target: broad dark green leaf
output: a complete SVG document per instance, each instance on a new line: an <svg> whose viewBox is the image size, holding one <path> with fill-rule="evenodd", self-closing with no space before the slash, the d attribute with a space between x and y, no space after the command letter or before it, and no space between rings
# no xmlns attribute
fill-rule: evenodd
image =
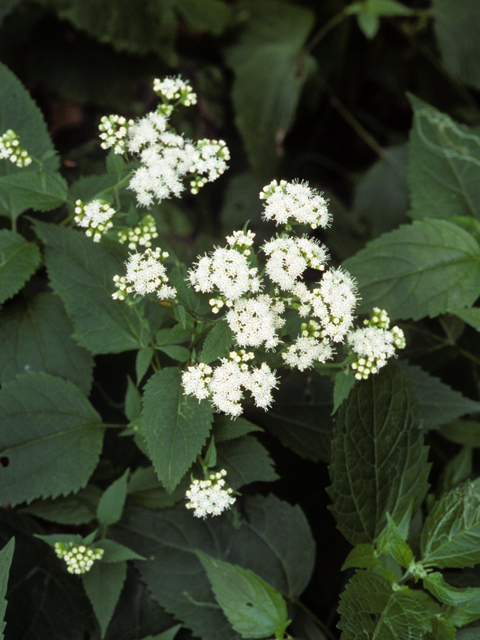
<svg viewBox="0 0 480 640"><path fill-rule="evenodd" d="M467 398L444 383L440 379L430 375L417 366L409 364L403 360L397 362L399 368L405 375L411 384L419 405L420 415L424 430L434 429L468 413L475 413L480 411L480 403Z"/></svg>
<svg viewBox="0 0 480 640"><path fill-rule="evenodd" d="M337 626L343 631L342 640L414 640L419 640L424 637L425 632L431 631L433 615L417 600L410 593L406 586L399 590L393 590L388 580L382 575L362 570L357 572L341 595L341 602L338 610L342 618Z"/></svg>
<svg viewBox="0 0 480 640"><path fill-rule="evenodd" d="M242 417L233 419L229 416L222 414L216 414L214 419L213 434L215 437L215 442L218 443L232 440L239 438L252 432L263 432L261 428Z"/></svg>
<svg viewBox="0 0 480 640"><path fill-rule="evenodd" d="M226 357L231 348L234 343L234 336L227 323L223 320L215 325L206 337L199 359L202 362L207 364L222 357Z"/></svg>
<svg viewBox="0 0 480 640"><path fill-rule="evenodd" d="M155 350L151 347L144 347L137 352L136 360L135 364L137 383L139 386L149 367Z"/></svg>
<svg viewBox="0 0 480 640"><path fill-rule="evenodd" d="M480 308L476 307L471 308L459 309L452 309L450 312L459 318L463 321L471 326L478 331L480 331Z"/></svg>
<svg viewBox="0 0 480 640"><path fill-rule="evenodd" d="M424 640L461 640L461 636L457 635L455 627L450 621L443 618L432 618L432 631L427 633Z"/></svg>
<svg viewBox="0 0 480 640"><path fill-rule="evenodd" d="M101 490L93 485L89 485L74 494L65 497L61 496L54 500L45 498L20 509L20 512L34 515L44 520L66 525L77 525L88 524L95 519L96 513L96 508L101 495Z"/></svg>
<svg viewBox="0 0 480 640"><path fill-rule="evenodd" d="M212 407L207 401L200 402L195 398L184 395L181 380L181 371L176 368L165 368L150 378L145 388L144 397L144 418L142 431L145 438L151 459L160 480L168 492L173 491L199 454L209 434L213 417Z"/></svg>
<svg viewBox="0 0 480 640"><path fill-rule="evenodd" d="M279 478L274 469L272 461L267 451L254 436L247 436L226 442L217 443L217 467L224 468L227 472L226 480L233 489L237 490L244 485L257 481L272 482Z"/></svg>
<svg viewBox="0 0 480 640"><path fill-rule="evenodd" d="M334 439L332 445L332 462L329 469L333 485L328 490L333 503L331 508L340 531L353 544L375 542L387 523L387 510L394 519L401 518L413 500L414 510L420 506L428 488L427 479L430 466L427 462L427 449L423 444L423 435L419 428L420 424L418 406L410 385L401 372L390 364L375 375L355 386L348 399L340 409L336 423Z"/></svg>
<svg viewBox="0 0 480 640"><path fill-rule="evenodd" d="M0 342L2 346L0 353L0 382L4 383L27 371L41 371L68 379L81 389L87 396L90 390L92 378L93 358L86 350L78 346L71 337L74 329L59 298L51 293L41 293L31 298L25 298L6 307L0 314Z"/></svg>
<svg viewBox="0 0 480 640"><path fill-rule="evenodd" d="M6 545L0 550L0 640L3 640L5 625L4 620L7 603L5 597L7 590L8 580L15 544L15 538L12 537Z"/></svg>
<svg viewBox="0 0 480 640"><path fill-rule="evenodd" d="M82 233L78 231L45 223L35 222L35 229L46 245L45 256L47 269L55 291L62 299L76 329L75 337L79 344L87 348L95 354L102 353L115 353L144 346L143 340L148 341L143 335L140 320L134 311L124 302L113 300L111 296L115 288L112 280L114 275L124 273L125 268L118 256L114 255L102 244L94 243Z"/></svg>
<svg viewBox="0 0 480 640"><path fill-rule="evenodd" d="M438 484L438 495L448 491L463 482L471 478L473 469L472 466L472 458L473 451L471 447L465 447L464 445L458 453L450 459L443 469Z"/></svg>
<svg viewBox="0 0 480 640"><path fill-rule="evenodd" d="M479 482L467 482L445 494L434 506L428 515L421 535L421 561L424 565L442 568L461 568L475 565L480 562L480 497Z"/></svg>
<svg viewBox="0 0 480 640"><path fill-rule="evenodd" d="M294 374L281 382L280 390L274 393L274 403L268 412L261 411L255 412L255 420L279 439L286 448L293 451L301 457L315 461L329 461L331 442L333 431L333 421L331 416L332 406L333 386L331 382L317 376Z"/></svg>
<svg viewBox="0 0 480 640"><path fill-rule="evenodd" d="M104 563L101 561L97 561L88 572L82 575L82 582L88 597L91 603L101 630L101 636L104 637L120 596L121 591L126 578L127 570L127 565L125 561L113 563Z"/></svg>
<svg viewBox="0 0 480 640"><path fill-rule="evenodd" d="M130 477L127 490L127 494L134 503L151 509L164 509L174 506L176 503L185 499L185 493L190 484L190 478L185 478L172 493L168 494L161 484L155 471L153 466L137 469Z"/></svg>
<svg viewBox="0 0 480 640"><path fill-rule="evenodd" d="M34 243L28 242L18 233L3 228L0 232L0 305L14 295L22 288L25 283L33 274L39 265L41 258L39 249Z"/></svg>
<svg viewBox="0 0 480 640"><path fill-rule="evenodd" d="M368 543L362 543L355 546L348 555L341 568L342 571L351 568L372 568L380 565L377 553L374 546Z"/></svg>
<svg viewBox="0 0 480 640"><path fill-rule="evenodd" d="M100 548L104 549L104 554L101 561L103 563L116 563L131 560L146 560L143 557L124 546L110 539L103 539L95 544L95 548Z"/></svg>
<svg viewBox="0 0 480 640"><path fill-rule="evenodd" d="M0 63L0 85L2 89L0 96L0 135L10 128L19 135L21 144L31 155L38 159L48 152L53 153L44 163L44 170L53 172L59 168L59 159L53 154L54 149L43 117L39 109L19 80L7 67ZM0 214L15 218L28 208L10 195L0 184ZM10 162L1 160L0 165L0 176L20 175L26 171L31 174L31 169L18 168Z"/></svg>
<svg viewBox="0 0 480 640"><path fill-rule="evenodd" d="M120 520L124 508L127 492L127 483L130 469L127 469L121 477L116 480L106 489L101 497L97 507L97 519L102 526L108 526Z"/></svg>
<svg viewBox="0 0 480 640"><path fill-rule="evenodd" d="M480 588L457 588L450 585L446 582L442 574L438 572L434 572L429 574L423 580L423 585L427 589L440 601L448 605L446 618L451 622L457 626L462 626L480 618Z"/></svg>
<svg viewBox="0 0 480 640"><path fill-rule="evenodd" d="M315 65L314 59L301 51L314 22L314 15L308 9L276 0L243 0L236 5L240 11L248 12L249 21L239 43L228 50L227 60L235 75L232 96L235 112L235 122L242 136L251 165L258 175L272 176L279 156L278 151L293 120L301 89L308 69Z"/></svg>
<svg viewBox="0 0 480 640"><path fill-rule="evenodd" d="M134 384L129 375L128 377L127 390L125 398L125 414L129 421L132 421L139 417L141 413L142 407L141 405L142 399L141 395L138 389Z"/></svg>
<svg viewBox="0 0 480 640"><path fill-rule="evenodd" d="M77 387L70 382L44 373L32 373L20 376L14 381L6 383L0 391L0 413L2 417L0 428L0 492L3 502L13 505L40 497L55 497L76 491L85 486L98 461L102 446L103 430L100 417Z"/></svg>
<svg viewBox="0 0 480 640"><path fill-rule="evenodd" d="M403 538L396 524L389 514L387 512L387 525L386 527L380 536L377 543L378 551L383 554L390 554L403 568L408 568L413 561L414 557L412 550Z"/></svg>
<svg viewBox="0 0 480 640"><path fill-rule="evenodd" d="M414 122L410 133L409 148L408 183L410 192L411 206L410 216L415 219L430 218L449 218L453 216L471 216L480 219L480 187L478 179L478 173L480 165L480 137L471 131L467 126L458 124L448 116L419 99L409 95L414 109ZM469 14L468 19L473 19Z"/></svg>
<svg viewBox="0 0 480 640"><path fill-rule="evenodd" d="M229 517L223 516L207 520L197 519L182 504L173 509L157 512L139 508L128 510L123 521L114 527L115 539L148 559L137 566L153 597L168 611L204 640L233 640L236 636L219 608L210 606L216 604L208 579L193 551L199 549L215 557L254 571L278 591L291 597L297 598L309 582L314 561L314 545L306 518L298 506L293 507L273 496L266 498L259 496L242 501L242 515L236 527Z"/></svg>
<svg viewBox="0 0 480 640"><path fill-rule="evenodd" d="M476 0L437 0L432 6L430 12L434 19L434 30L443 60L450 73L461 81L478 89L480 88L480 47L477 35L476 25L480 19L480 7Z"/></svg>
<svg viewBox="0 0 480 640"><path fill-rule="evenodd" d="M226 616L234 629L244 638L263 638L273 635L282 638L287 625L287 609L283 597L270 585L250 570L220 560L197 550L197 555L206 572L216 598Z"/></svg>
<svg viewBox="0 0 480 640"><path fill-rule="evenodd" d="M13 198L16 204L23 209L33 209L37 211L48 211L61 206L67 200L68 194L68 188L65 179L58 173L54 173L27 171L22 172L0 177L0 192L4 192Z"/></svg>
<svg viewBox="0 0 480 640"><path fill-rule="evenodd" d="M221 34L224 30L231 17L231 9L222 0L176 0L176 8L184 19L189 27L196 31L206 31L217 35Z"/></svg>
<svg viewBox="0 0 480 640"><path fill-rule="evenodd" d="M333 416L346 398L347 398L355 383L355 378L351 369L349 372L341 371L335 376L334 385L334 402L332 412Z"/></svg>
<svg viewBox="0 0 480 640"><path fill-rule="evenodd" d="M417 320L426 316L434 317L451 309L471 306L480 294L480 246L470 234L456 225L444 220L425 219L383 235L370 243L353 257L346 260L343 265L357 280L362 299L357 311L366 313L376 306L386 309L391 318L411 318Z"/></svg>
<svg viewBox="0 0 480 640"><path fill-rule="evenodd" d="M69 189L72 200L75 201L78 199L87 202L99 196L102 192L115 186L118 180L117 177L107 173L104 174L85 176L74 182Z"/></svg>
<svg viewBox="0 0 480 640"><path fill-rule="evenodd" d="M444 425L440 429L440 433L446 438L458 444L468 447L480 447L480 422L472 420L456 420Z"/></svg>

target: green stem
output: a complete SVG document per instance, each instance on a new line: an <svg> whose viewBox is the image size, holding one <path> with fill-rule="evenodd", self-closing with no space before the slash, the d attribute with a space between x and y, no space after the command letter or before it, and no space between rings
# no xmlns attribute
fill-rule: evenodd
<svg viewBox="0 0 480 640"><path fill-rule="evenodd" d="M322 26L312 38L309 43L305 46L304 51L305 54L309 54L333 28L339 24L349 16L343 11L337 14L336 14L326 23Z"/></svg>

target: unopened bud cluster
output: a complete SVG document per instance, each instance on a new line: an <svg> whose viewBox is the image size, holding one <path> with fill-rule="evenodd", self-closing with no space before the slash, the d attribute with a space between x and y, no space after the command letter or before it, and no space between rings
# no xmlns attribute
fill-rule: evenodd
<svg viewBox="0 0 480 640"><path fill-rule="evenodd" d="M406 345L404 333L399 327L390 328L390 319L385 310L374 308L371 319L363 321L365 326L349 333L347 337L348 348L359 357L350 365L355 372L355 378L359 380L366 379L372 374L377 373L379 369L386 365L388 359L395 355L395 349L403 349Z"/></svg>
<svg viewBox="0 0 480 640"><path fill-rule="evenodd" d="M235 503L235 499L232 495L232 488L224 489L225 483L226 470L221 471L210 475L208 480L194 480L187 491L185 496L190 500L185 507L190 509L194 509L194 516L204 518L208 515L216 516L228 509Z"/></svg>
<svg viewBox="0 0 480 640"><path fill-rule="evenodd" d="M75 201L75 214L74 219L78 226L86 229L85 234L88 237L92 237L94 242L99 242L104 234L114 226L111 219L115 214L115 210L107 203L102 200L95 199L85 204L80 200Z"/></svg>
<svg viewBox="0 0 480 640"><path fill-rule="evenodd" d="M32 158L27 151L21 147L19 137L13 130L9 129L0 138L0 159L7 159L18 167L20 168L28 166L32 163Z"/></svg>
<svg viewBox="0 0 480 640"><path fill-rule="evenodd" d="M128 128L134 124L134 120L128 120L122 116L115 115L103 116L99 125L100 137L102 141L101 146L104 149L112 148L115 154L125 154L127 150L127 140Z"/></svg>
<svg viewBox="0 0 480 640"><path fill-rule="evenodd" d="M61 542L56 542L54 548L57 556L65 561L67 566L67 571L72 574L80 575L89 571L96 560L101 560L104 554L104 549L100 548L93 549L83 545L74 545L70 543L65 544Z"/></svg>
<svg viewBox="0 0 480 640"><path fill-rule="evenodd" d="M141 220L135 228L131 229L118 231L118 238L120 243L124 244L128 242L128 248L135 251L139 246L149 248L152 246L152 240L158 237L157 227L154 218L149 213Z"/></svg>
<svg viewBox="0 0 480 640"><path fill-rule="evenodd" d="M197 104L197 96L189 83L184 81L181 77L168 77L162 80L158 79L154 80L153 88L156 94L164 100L168 102L177 101L181 104L188 107Z"/></svg>

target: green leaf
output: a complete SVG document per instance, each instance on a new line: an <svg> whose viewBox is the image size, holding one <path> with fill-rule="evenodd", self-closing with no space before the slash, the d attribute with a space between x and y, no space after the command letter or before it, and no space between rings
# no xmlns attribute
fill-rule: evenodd
<svg viewBox="0 0 480 640"><path fill-rule="evenodd" d="M424 633L432 629L432 621L433 615L417 600L411 595L409 590L405 587L395 591L388 580L382 575L362 570L356 573L341 595L341 602L338 610L342 618L337 626L343 631L341 640L359 640L359 638L384 640L418 640L423 637Z"/></svg>
<svg viewBox="0 0 480 640"><path fill-rule="evenodd" d="M178 632L182 628L182 624L178 624L163 632L154 636L147 636L141 640L173 640Z"/></svg>
<svg viewBox="0 0 480 640"><path fill-rule="evenodd" d="M206 338L199 358L200 362L208 364L215 360L226 356L234 343L234 336L227 323L223 320L215 325Z"/></svg>
<svg viewBox="0 0 480 640"><path fill-rule="evenodd" d="M427 219L399 228L367 244L366 248L344 262L343 266L357 279L362 300L357 311L361 313L370 311L375 305L386 309L391 318L411 318L417 320L426 316L434 317L451 309L473 305L480 293L480 247L471 235L456 225L444 220Z"/></svg>
<svg viewBox="0 0 480 640"><path fill-rule="evenodd" d="M220 0L176 0L176 8L180 13L190 28L196 31L206 31L219 36L224 30L231 17L231 9Z"/></svg>
<svg viewBox="0 0 480 640"><path fill-rule="evenodd" d="M452 623L444 618L432 618L432 633L428 632L426 636L425 635L425 640L460 640L460 636L456 634L456 630Z"/></svg>
<svg viewBox="0 0 480 640"><path fill-rule="evenodd" d="M331 415L334 415L342 403L347 398L355 383L355 378L351 371L341 371L335 376L334 385L334 404Z"/></svg>
<svg viewBox="0 0 480 640"><path fill-rule="evenodd" d="M410 15L413 11L395 0L361 0L348 5L344 10L347 15L356 14L368 13L379 16L389 16Z"/></svg>
<svg viewBox="0 0 480 640"><path fill-rule="evenodd" d="M6 545L5 545L0 552L0 640L3 640L4 636L5 623L4 621L7 604L5 597L7 589L9 573L14 551L15 542L15 538L12 537Z"/></svg>
<svg viewBox="0 0 480 640"><path fill-rule="evenodd" d="M407 378L411 384L418 402L424 430L435 429L442 425L468 413L475 413L480 411L480 403L467 398L444 383L439 379L429 374L416 365L412 365L401 359L397 365Z"/></svg>
<svg viewBox="0 0 480 640"><path fill-rule="evenodd" d="M40 263L41 257L38 247L34 243L28 242L18 233L3 228L0 232L0 305L18 292L29 278L33 275Z"/></svg>
<svg viewBox="0 0 480 640"><path fill-rule="evenodd" d="M459 453L449 460L442 471L438 485L438 489L439 495L455 487L459 484L469 479L472 474L472 449L469 447L462 447Z"/></svg>
<svg viewBox="0 0 480 640"><path fill-rule="evenodd" d="M480 495L478 481L466 483L444 495L433 507L426 519L421 538L421 562L426 566L457 568L472 566L480 562Z"/></svg>
<svg viewBox="0 0 480 640"><path fill-rule="evenodd" d="M377 546L380 553L385 555L390 554L399 564L405 568L408 568L414 559L412 550L403 538L396 524L388 512L387 515L387 525L378 540Z"/></svg>
<svg viewBox="0 0 480 640"><path fill-rule="evenodd" d="M134 420L140 416L142 407L141 404L141 395L139 391L129 376L127 376L127 392L125 398L125 414L130 422Z"/></svg>
<svg viewBox="0 0 480 640"><path fill-rule="evenodd" d="M480 422L472 420L457 420L442 426L440 430L442 436L458 444L468 447L480 447Z"/></svg>
<svg viewBox="0 0 480 640"><path fill-rule="evenodd" d="M18 5L20 1L21 0L4 0L0 8L0 20L2 20L11 12L15 9L16 5Z"/></svg>
<svg viewBox="0 0 480 640"><path fill-rule="evenodd" d="M80 178L71 185L69 190L71 198L74 202L79 199L86 203L93 199L98 198L105 191L115 186L118 181L117 177L107 173L97 175L91 175Z"/></svg>
<svg viewBox="0 0 480 640"><path fill-rule="evenodd" d="M21 508L20 512L34 515L44 520L66 525L75 525L88 524L95 519L96 513L96 508L101 495L101 491L93 485L89 485L72 495L59 497L54 500L48 498L33 502L31 505Z"/></svg>
<svg viewBox="0 0 480 640"><path fill-rule="evenodd" d="M282 638L288 624L286 604L282 596L274 588L251 571L219 560L197 550L196 554L203 565L213 589L216 599L235 630L244 638L262 638L274 635Z"/></svg>
<svg viewBox="0 0 480 640"><path fill-rule="evenodd" d="M125 517L114 529L115 539L151 560L136 565L156 601L193 631L194 635L209 640L234 640L237 636L217 605L204 569L194 554L196 549L253 571L279 591L291 598L298 598L310 580L315 556L315 547L306 518L298 506L293 507L271 495L267 498L259 496L242 499L242 513L236 523L224 515L204 521L193 516L182 504L175 508L156 512L140 508L128 509Z"/></svg>
<svg viewBox="0 0 480 640"><path fill-rule="evenodd" d="M160 480L168 492L173 491L192 464L205 443L210 431L213 414L209 402L200 402L195 398L184 395L181 380L181 371L176 368L164 368L150 378L145 388L144 397L144 411L143 434L146 440L150 456Z"/></svg>
<svg viewBox="0 0 480 640"><path fill-rule="evenodd" d="M0 96L0 135L10 128L19 135L21 144L33 157L40 159L45 153L54 151L43 116L41 112L21 83L9 69L0 63L0 85L2 89ZM0 215L6 215L14 219L28 208L23 205L5 191L0 184ZM21 175L27 173L33 173L30 169L18 168L8 161L0 161L0 176ZM44 170L53 172L59 168L59 160L55 155L51 155L44 163Z"/></svg>
<svg viewBox="0 0 480 640"><path fill-rule="evenodd" d="M99 502L97 509L97 518L100 524L104 526L108 526L119 521L122 516L127 493L127 483L130 469L127 469L122 476L113 482L104 492Z"/></svg>
<svg viewBox="0 0 480 640"><path fill-rule="evenodd" d="M478 3L474 0L462 0L461 5L455 0L438 0L433 4L429 13L434 17L434 30L443 60L450 73L461 81L478 89L480 88L480 48L475 27L480 19L480 9Z"/></svg>
<svg viewBox="0 0 480 640"><path fill-rule="evenodd" d="M289 378L282 380L281 389L276 395L274 403L268 412L261 411L255 412L255 420L263 427L267 428L273 435L277 436L285 447L304 458L315 461L329 461L331 441L333 432L333 422L331 417L332 403L332 384L324 379L317 376L294 374Z"/></svg>
<svg viewBox="0 0 480 640"><path fill-rule="evenodd" d="M191 325L183 329L179 323L173 327L159 330L156 335L155 342L157 347L179 344L183 343L191 339L193 328Z"/></svg>
<svg viewBox="0 0 480 640"><path fill-rule="evenodd" d="M217 463L220 468L224 468L227 472L227 482L233 489L237 490L244 485L259 481L268 482L273 482L279 478L274 469L272 460L264 446L260 444L256 438L248 435L241 438L226 442L217 443Z"/></svg>
<svg viewBox="0 0 480 640"><path fill-rule="evenodd" d="M342 571L351 568L371 568L381 565L376 552L374 546L368 543L360 543L351 550L341 568Z"/></svg>
<svg viewBox="0 0 480 640"><path fill-rule="evenodd" d="M278 150L293 120L307 70L316 64L314 59L301 50L314 22L314 14L304 7L271 0L242 0L237 6L239 11L247 12L249 20L238 44L230 48L227 54L227 61L235 75L232 96L235 112L235 122L242 136L250 163L258 175L271 176L279 157Z"/></svg>
<svg viewBox="0 0 480 640"><path fill-rule="evenodd" d="M123 586L126 578L127 568L126 562L108 563L97 561L88 572L82 575L82 581L88 597L91 603L101 630L101 636L104 637L108 626L111 620Z"/></svg>
<svg viewBox="0 0 480 640"><path fill-rule="evenodd" d="M113 300L111 296L114 289L112 280L114 275L124 273L124 266L119 257L113 254L102 244L93 242L79 231L35 221L35 229L46 245L45 256L47 269L55 291L62 299L69 315L73 321L76 328L75 338L80 344L96 354L103 353L114 353L142 347L142 329L140 320L133 310L123 302Z"/></svg>
<svg viewBox="0 0 480 640"><path fill-rule="evenodd" d="M38 497L55 497L76 491L85 486L97 463L102 448L103 430L100 417L77 387L71 383L44 373L32 373L20 376L14 381L6 383L0 391L0 414L2 418L0 429L0 492L4 503L18 504L25 501L29 502Z"/></svg>
<svg viewBox="0 0 480 640"><path fill-rule="evenodd" d="M414 96L409 95L414 111L414 122L410 133L409 148L408 183L410 191L411 207L409 214L413 219L430 218L449 218L453 216L472 216L480 220L480 188L478 177L480 162L480 137L471 131L467 126L458 124L447 115L437 110Z"/></svg>
<svg viewBox="0 0 480 640"><path fill-rule="evenodd" d="M365 12L357 14L357 22L359 27L365 36L366 38L370 39L374 38L378 31L380 26L380 21L377 15L371 13Z"/></svg>
<svg viewBox="0 0 480 640"><path fill-rule="evenodd" d="M423 584L437 599L451 607L449 613L446 617L454 624L458 626L462 626L480 618L480 588L457 588L450 585L446 582L442 574L438 572L428 573L427 578L423 578ZM462 609L455 613L454 609Z"/></svg>
<svg viewBox="0 0 480 640"><path fill-rule="evenodd" d="M112 540L106 539L102 539L93 546L96 548L102 548L105 552L101 560L102 563L116 563L131 560L146 560L144 558L130 549Z"/></svg>
<svg viewBox="0 0 480 640"><path fill-rule="evenodd" d="M387 511L394 519L401 518L413 499L415 511L420 505L428 488L427 482L429 467L427 460L427 448L423 446L423 436L419 428L418 406L409 383L401 372L390 363L377 374L355 386L348 399L341 407L337 419L332 447L332 463L329 468L332 484L328 491L333 503L331 509L337 522L337 527L352 545L375 542L387 523Z"/></svg>
<svg viewBox="0 0 480 640"><path fill-rule="evenodd" d="M187 348L177 345L166 345L164 346L158 347L160 351L164 352L171 358L180 362L185 362L190 359L191 354Z"/></svg>
<svg viewBox="0 0 480 640"><path fill-rule="evenodd" d="M181 482L171 494L167 493L160 483L153 466L143 468L139 468L131 475L128 486L127 492L128 496L132 498L136 504L152 509L164 509L174 506L176 503L185 499L185 493L191 483L188 478Z"/></svg>
<svg viewBox="0 0 480 640"><path fill-rule="evenodd" d="M223 414L216 414L214 422L213 431L216 443L237 439L252 432L263 432L261 428L242 417L237 418L233 420L230 417Z"/></svg>
<svg viewBox="0 0 480 640"><path fill-rule="evenodd" d="M450 312L472 327L478 331L480 331L480 308L474 307L475 308L457 309L452 309Z"/></svg>
<svg viewBox="0 0 480 640"><path fill-rule="evenodd" d="M41 293L31 298L19 300L2 310L0 326L0 342L2 346L0 353L0 383L4 383L27 371L41 371L68 379L81 389L85 396L89 394L92 380L93 358L86 350L78 346L70 336L74 330L60 299L51 293Z"/></svg>
<svg viewBox="0 0 480 640"><path fill-rule="evenodd" d="M37 211L48 211L59 207L66 202L68 195L68 187L64 178L58 173L36 172L29 170L9 175L0 177L0 192L4 192L13 198L17 206L19 206L24 210L29 209L33 209Z"/></svg>
<svg viewBox="0 0 480 640"><path fill-rule="evenodd" d="M155 350L151 347L145 347L137 352L135 365L136 373L137 383L139 386L141 382L147 371L149 367Z"/></svg>

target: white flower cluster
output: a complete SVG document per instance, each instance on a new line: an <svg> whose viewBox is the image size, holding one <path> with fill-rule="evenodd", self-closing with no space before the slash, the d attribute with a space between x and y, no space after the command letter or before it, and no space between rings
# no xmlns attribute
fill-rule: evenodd
<svg viewBox="0 0 480 640"><path fill-rule="evenodd" d="M215 367L200 363L190 367L182 374L182 384L186 395L192 395L200 400L209 398L216 409L234 417L239 416L242 412L241 402L244 398L243 390L249 391L258 407L265 409L269 407L273 401L272 392L277 385L277 379L274 373L266 363L262 363L260 367L254 368L247 363L254 358L254 354L240 350L231 352L228 358L220 359L221 364Z"/></svg>
<svg viewBox="0 0 480 640"><path fill-rule="evenodd" d="M359 380L366 379L372 374L377 373L379 369L386 365L388 359L395 355L395 348L403 349L406 343L403 331L396 326L389 330L390 320L385 310L374 308L372 318L364 321L365 327L357 329L347 334L347 343L350 349L359 357L351 366L355 372L355 378Z"/></svg>
<svg viewBox="0 0 480 640"><path fill-rule="evenodd" d="M18 135L13 130L9 129L0 137L0 159L6 159L13 163L20 168L28 166L32 163L32 158L26 150L22 149Z"/></svg>
<svg viewBox="0 0 480 640"><path fill-rule="evenodd" d="M69 573L78 575L83 574L89 571L96 560L100 560L104 554L104 549L100 548L92 549L84 545L65 544L61 542L56 542L54 548L56 554L60 559L64 559L67 565L67 570Z"/></svg>
<svg viewBox="0 0 480 640"><path fill-rule="evenodd" d="M259 197L266 201L263 217L267 220L273 220L277 224L289 226L293 224L300 224L307 225L314 229L318 227L327 227L330 223L330 215L328 211L328 201L315 190L310 188L307 183L280 181L273 180L269 185L265 186Z"/></svg>
<svg viewBox="0 0 480 640"><path fill-rule="evenodd" d="M241 347L259 347L263 345L266 349L272 349L278 346L279 340L277 332L286 322L280 315L285 311L285 303L265 294L252 298L240 298L235 301L232 308L226 313L226 320L235 337L237 344Z"/></svg>
<svg viewBox="0 0 480 640"><path fill-rule="evenodd" d="M75 201L75 214L74 219L78 226L86 229L85 233L87 237L93 237L93 242L99 242L104 234L114 226L110 219L116 214L113 208L102 200L95 199L86 204L79 200Z"/></svg>
<svg viewBox="0 0 480 640"><path fill-rule="evenodd" d="M288 236L284 234L265 243L262 249L268 257L266 263L266 272L271 281L275 283L284 291L292 291L295 285L308 266L323 271L328 258L326 248L317 241L305 237L297 238Z"/></svg>
<svg viewBox="0 0 480 640"><path fill-rule="evenodd" d="M154 250L148 249L142 254L137 253L131 254L126 263L126 276L119 277L117 274L113 279L118 290L112 294L113 299L125 300L127 294L132 293L144 296L149 294L156 293L159 300L164 300L175 297L177 293L175 287L168 284L168 279L165 267L163 263L168 257L168 252L162 252L160 248Z"/></svg>
<svg viewBox="0 0 480 640"><path fill-rule="evenodd" d="M174 108L171 101L188 106L196 103L196 96L190 85L179 77L154 80L154 89L164 102L158 106L156 111L151 113L134 123L118 116L103 117L100 126L103 149L113 148L116 153L130 153L136 155L142 165L134 171L129 186L136 194L138 205L148 207L165 199L179 196L185 189L184 180L189 176L191 192L195 194L208 182L214 181L225 172L230 155L224 141L201 140L194 142L175 133L169 122L169 117Z"/></svg>
<svg viewBox="0 0 480 640"><path fill-rule="evenodd" d="M228 509L234 504L236 499L231 495L233 491L229 488L224 490L226 471L221 471L210 475L209 479L201 481L197 480L193 481L186 493L186 497L191 501L187 503L186 507L190 509L194 509L194 516L204 518L208 515L216 516Z"/></svg>
<svg viewBox="0 0 480 640"><path fill-rule="evenodd" d="M149 213L139 222L137 226L132 229L118 231L118 238L120 243L124 244L128 241L128 249L135 250L140 246L147 248L152 246L151 240L158 237L158 232L154 218Z"/></svg>
<svg viewBox="0 0 480 640"><path fill-rule="evenodd" d="M99 126L100 132L100 137L103 141L100 146L104 149L112 148L115 154L124 154L127 149L126 143L127 141L128 128L134 124L134 120L127 120L125 117L116 115L102 116Z"/></svg>
<svg viewBox="0 0 480 640"><path fill-rule="evenodd" d="M301 335L297 337L294 343L288 347L286 351L282 353L282 357L291 368L298 368L301 372L312 366L316 362L324 363L328 360L332 358L333 354L332 346L329 340L325 338L321 339L322 334L320 325L315 320L310 320L309 323L302 323L301 327L302 331Z"/></svg>

